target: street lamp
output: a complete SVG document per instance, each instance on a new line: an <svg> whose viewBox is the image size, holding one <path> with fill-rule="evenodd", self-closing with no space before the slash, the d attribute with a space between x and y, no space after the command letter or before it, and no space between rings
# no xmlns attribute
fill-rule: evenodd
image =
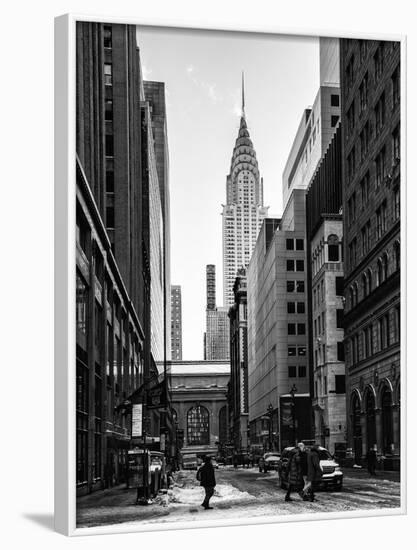
<svg viewBox="0 0 417 550"><path fill-rule="evenodd" d="M298 390L297 389L297 388L294 383L290 391L291 392L289 392L292 398L292 418L293 438L293 444L295 447L296 443L296 427L295 406L296 402L295 399L295 395Z"/></svg>
<svg viewBox="0 0 417 550"><path fill-rule="evenodd" d="M272 421L273 413L274 409L272 404L271 403L268 405L267 412L269 419L269 450L272 451Z"/></svg>

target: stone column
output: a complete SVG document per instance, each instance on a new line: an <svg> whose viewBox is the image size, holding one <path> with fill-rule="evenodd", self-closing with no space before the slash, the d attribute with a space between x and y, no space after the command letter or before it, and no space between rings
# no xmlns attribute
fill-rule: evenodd
<svg viewBox="0 0 417 550"><path fill-rule="evenodd" d="M377 453L382 455L384 451L383 446L383 435L382 416L382 412L380 408L376 408L375 411L375 415L376 435Z"/></svg>
<svg viewBox="0 0 417 550"><path fill-rule="evenodd" d="M361 416L360 420L361 422L362 442L362 458L366 457L367 449L367 419L366 414L365 412L361 412Z"/></svg>

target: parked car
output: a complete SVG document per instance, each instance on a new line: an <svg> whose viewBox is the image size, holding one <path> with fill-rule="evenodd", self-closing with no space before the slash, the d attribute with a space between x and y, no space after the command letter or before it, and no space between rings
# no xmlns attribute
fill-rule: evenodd
<svg viewBox="0 0 417 550"><path fill-rule="evenodd" d="M197 469L198 464L197 457L196 455L186 455L184 456L183 457L183 469Z"/></svg>
<svg viewBox="0 0 417 550"><path fill-rule="evenodd" d="M276 452L268 452L263 455L259 460L258 464L259 468L259 472L263 472L265 473L270 470L278 470L280 464L281 458L280 453Z"/></svg>
<svg viewBox="0 0 417 550"><path fill-rule="evenodd" d="M340 466L325 447L318 446L319 452L320 465L323 473L320 482L317 484L316 489L327 488L325 489L331 488L337 491L341 491L343 484L343 473ZM280 464L278 469L281 488L288 489L288 466L290 454L294 447L287 447L282 451ZM307 450L309 450L310 446L306 446Z"/></svg>

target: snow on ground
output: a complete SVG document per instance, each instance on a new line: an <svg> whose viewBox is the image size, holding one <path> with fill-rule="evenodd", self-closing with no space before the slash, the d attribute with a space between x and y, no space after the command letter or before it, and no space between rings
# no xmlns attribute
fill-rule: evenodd
<svg viewBox="0 0 417 550"><path fill-rule="evenodd" d="M171 496L169 493L169 501L173 503L187 505L185 506L196 505L200 505L204 498L204 488L199 486L183 487L174 485ZM214 504L224 501L230 502L255 499L256 497L240 490L229 484L221 484L216 486L214 494L210 502Z"/></svg>

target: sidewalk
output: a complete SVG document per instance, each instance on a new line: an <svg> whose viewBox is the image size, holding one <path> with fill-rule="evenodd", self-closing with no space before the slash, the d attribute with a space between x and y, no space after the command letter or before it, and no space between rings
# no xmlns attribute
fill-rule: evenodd
<svg viewBox="0 0 417 550"><path fill-rule="evenodd" d="M366 467L359 468L355 468L341 467L345 477L359 479L388 480L386 481L400 482L400 471L388 471L376 470L376 476L371 476L368 471Z"/></svg>

